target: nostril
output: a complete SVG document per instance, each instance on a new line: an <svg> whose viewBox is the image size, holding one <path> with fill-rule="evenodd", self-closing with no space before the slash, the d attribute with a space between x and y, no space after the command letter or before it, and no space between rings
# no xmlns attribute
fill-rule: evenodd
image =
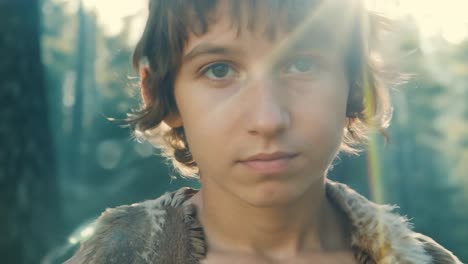
<svg viewBox="0 0 468 264"><path fill-rule="evenodd" d="M273 109L266 110L265 109L252 113L251 114L250 128L249 131L254 134L263 134L267 135L276 134L286 129L289 125L289 116L287 112L280 109L276 109L272 110Z"/></svg>
<svg viewBox="0 0 468 264"><path fill-rule="evenodd" d="M281 94L277 83L273 82L271 78L264 77L251 80L245 90L246 93L244 98L248 103L244 105L247 107L244 111L248 116L248 127L251 134L257 134L269 135L276 134L288 127L290 122L287 101L283 94Z"/></svg>

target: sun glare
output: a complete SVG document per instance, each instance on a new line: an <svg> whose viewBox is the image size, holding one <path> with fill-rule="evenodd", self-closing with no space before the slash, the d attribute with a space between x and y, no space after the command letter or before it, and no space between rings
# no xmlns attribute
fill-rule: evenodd
<svg viewBox="0 0 468 264"><path fill-rule="evenodd" d="M364 0L369 8L394 18L406 16L412 16L417 23L423 37L428 38L435 35L440 35L448 41L454 44L459 43L468 37L468 16L466 11L468 10L468 0L369 0ZM148 0L122 0L118 1L98 0L82 0L86 8L96 9L98 13L98 19L109 34L116 34L122 29L122 18L133 14L140 13L145 14L147 8ZM143 27L144 19L138 19L135 27Z"/></svg>
<svg viewBox="0 0 468 264"><path fill-rule="evenodd" d="M123 24L123 20L126 16L143 13L147 11L148 0L121 0L117 1L99 0L82 0L84 5L86 9L94 9L97 11L99 23L104 26L105 29L108 33L113 35L118 33L122 28Z"/></svg>
<svg viewBox="0 0 468 264"><path fill-rule="evenodd" d="M436 35L440 35L448 41L454 44L458 44L468 37L468 16L466 11L468 10L468 0L446 0L442 1L438 0L366 0L367 4L370 9L377 11L392 17L412 16L418 25L422 36L426 38Z"/></svg>

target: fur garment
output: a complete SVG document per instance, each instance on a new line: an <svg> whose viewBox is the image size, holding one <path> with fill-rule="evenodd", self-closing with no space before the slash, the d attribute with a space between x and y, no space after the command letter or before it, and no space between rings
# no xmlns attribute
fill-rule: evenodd
<svg viewBox="0 0 468 264"><path fill-rule="evenodd" d="M161 264L197 264L206 254L207 250L204 238L203 228L197 218L195 206L186 201L199 191L189 188L182 188L177 191L165 194L157 199L131 205L106 210L97 221L94 234L87 240L83 242L77 253L64 264L121 264L125 263L138 264L154 263ZM373 203L343 184L327 180L325 184L327 198L347 216L351 226L351 243L358 263L367 264L462 264L459 260L450 252L428 237L412 231L407 219L393 212L394 207L386 205L380 205Z"/></svg>

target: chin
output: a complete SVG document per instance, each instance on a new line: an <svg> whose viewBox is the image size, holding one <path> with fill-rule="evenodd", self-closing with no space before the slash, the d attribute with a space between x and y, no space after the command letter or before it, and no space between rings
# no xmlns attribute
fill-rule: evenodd
<svg viewBox="0 0 468 264"><path fill-rule="evenodd" d="M262 208L276 207L281 206L285 206L289 205L299 198L303 194L300 190L291 186L286 186L283 184L269 184L265 185L256 187L249 195L244 196L243 200L252 206Z"/></svg>

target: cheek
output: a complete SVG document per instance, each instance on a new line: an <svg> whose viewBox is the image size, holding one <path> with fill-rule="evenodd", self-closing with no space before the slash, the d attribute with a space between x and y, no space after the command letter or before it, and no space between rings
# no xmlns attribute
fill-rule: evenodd
<svg viewBox="0 0 468 264"><path fill-rule="evenodd" d="M312 116L329 116L331 121L345 118L346 114L346 106L348 95L348 86L345 78L340 74L333 75L329 74L323 77L320 81L313 83L309 86L305 86L297 93L293 96L291 103L294 103L298 105L304 110L309 111Z"/></svg>
<svg viewBox="0 0 468 264"><path fill-rule="evenodd" d="M295 114L296 118L295 122L304 137L305 135L310 142L316 146L318 146L322 149L333 149L338 148L341 143L346 117L346 106L348 94L348 87L344 78L331 78L325 80L316 86L311 92L306 95L297 96L294 100L296 103Z"/></svg>
<svg viewBox="0 0 468 264"><path fill-rule="evenodd" d="M224 162L217 158L222 156L223 147L222 142L225 142L229 136L226 127L226 120L220 111L218 104L219 100L215 100L212 96L202 93L191 92L203 90L196 87L191 87L192 89L185 89L176 94L176 99L178 103L179 112L181 116L187 140L189 144L191 152L200 169L206 168L207 163L211 169Z"/></svg>

